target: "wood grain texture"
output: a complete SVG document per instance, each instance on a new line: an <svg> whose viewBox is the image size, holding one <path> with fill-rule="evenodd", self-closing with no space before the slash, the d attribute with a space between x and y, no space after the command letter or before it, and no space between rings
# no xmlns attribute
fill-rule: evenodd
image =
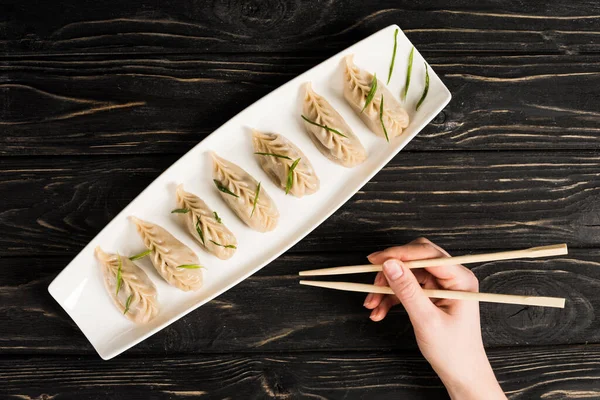
<svg viewBox="0 0 600 400"><path fill-rule="evenodd" d="M569 256L550 260L508 261L473 266L483 291L567 297L565 310L482 304L482 333L501 384L511 399L600 399L600 345L578 346L600 341L597 315L600 304L599 114L597 89L600 85L600 3L588 0L575 2L435 1L424 4L406 1L217 0L213 1L68 0L59 4L29 0L7 0L0 7L0 397L19 399L82 398L140 399L157 398L448 398L441 383L418 353L406 313L398 306L383 323L372 323L362 305L363 296L298 286L297 270L361 263L368 252L426 235L455 254L466 248L476 251L516 248L566 241L572 247ZM47 285L78 251L133 198L177 158L250 103L347 46L392 23L399 24L453 93L453 101L404 151L330 219L281 258L231 290L112 361L102 362L69 317L47 294ZM349 278L367 283L370 277L365 275Z"/></svg>
<svg viewBox="0 0 600 400"><path fill-rule="evenodd" d="M448 248L487 249L501 237L506 248L520 248L551 243L567 242L570 246L593 247L600 243L599 201L600 189L600 159L595 152L529 152L501 153L491 152L447 153L442 157L436 152L407 153L403 152L370 181L343 207L296 246L292 251L344 251L350 247L367 252L411 240L418 236L426 236ZM8 195L3 199L3 211L0 215L0 255L74 255L102 229L111 219L155 178L175 160L176 156L139 157L118 157L38 158L33 164L30 159L6 158L0 168L3 177L0 190Z"/></svg>
<svg viewBox="0 0 600 400"><path fill-rule="evenodd" d="M137 0L123 4L117 1L68 1L59 5L31 0L5 2L1 10L0 49L9 54L73 54L88 53L119 54L156 52L167 53L228 52L248 51L257 52L279 52L316 51L330 53L387 25L397 23L409 33L419 48L430 52L499 53L503 52L534 53L587 53L600 51L597 36L600 31L600 7L596 1L580 1L577 6L557 0L545 2L508 2L497 0L480 1L476 3L465 1L429 1L426 8L409 1L356 2L349 0L318 2L292 0L195 2L191 0L179 2L166 1L153 3Z"/></svg>
<svg viewBox="0 0 600 400"><path fill-rule="evenodd" d="M364 260L364 253L335 253L331 254L286 254L234 288L133 348L126 354L157 354L166 355L206 353L336 350L416 349L412 328L403 309L398 306L381 324L368 320L369 313L362 305L365 295L299 286L297 272L308 267L316 268L356 263ZM566 297L566 309L555 309L509 305L482 304L482 328L485 344L490 347L587 343L600 341L600 322L594 317L600 309L600 300L597 295L600 288L600 250L572 250L570 255L553 259L526 260L494 262L476 265L472 269L480 280L481 292ZM3 267L0 271L0 354L95 354L93 350L77 327L46 291L46 286L70 259L63 257L11 257L3 259ZM371 282L374 273L348 277L348 281Z"/></svg>
<svg viewBox="0 0 600 400"><path fill-rule="evenodd" d="M165 56L148 55L124 57L107 56L18 58L0 64L0 156L12 156L70 154L182 154L244 108L277 87L325 59L318 56L213 55ZM596 87L600 86L600 55L532 56L463 56L447 55L427 58L453 94L453 102L407 147L406 151L456 150L600 149L600 115L596 106Z"/></svg>
<svg viewBox="0 0 600 400"><path fill-rule="evenodd" d="M251 356L237 355L213 355L170 357L121 358L107 362L94 358L11 358L0 360L0 396L11 399L164 399L217 398L269 399L330 399L353 398L388 399L448 399L446 391L428 363L417 353L287 353ZM497 377L510 400L550 399L591 399L600 397L600 345L571 347L546 347L527 349L496 349L488 352Z"/></svg>

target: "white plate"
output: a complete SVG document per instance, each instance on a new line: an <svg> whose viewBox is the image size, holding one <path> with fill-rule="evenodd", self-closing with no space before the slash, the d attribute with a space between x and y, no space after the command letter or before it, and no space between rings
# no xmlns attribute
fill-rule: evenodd
<svg viewBox="0 0 600 400"><path fill-rule="evenodd" d="M131 347L224 292L260 269L298 242L340 207L383 167L428 123L450 102L451 95L433 70L429 67L430 83L429 94L417 113L415 107L424 87L425 68L423 57L415 50L410 91L405 106L411 120L405 132L390 143L370 132L344 101L342 91L342 57L354 52L357 65L386 80L392 53L394 30L399 29L396 25L387 27L336 55L287 83L242 111L188 152L161 175L106 226L70 263L49 286L49 292L76 323L103 359L110 359ZM128 217L134 215L163 226L196 252L205 267L205 285L197 292L183 292L167 284L156 272L147 257L138 262L157 286L161 313L147 325L136 325L128 320L116 309L104 288L100 269L94 255L94 248L99 245L106 251L130 256L145 249ZM300 88L305 81L312 81L314 90L325 97L344 117L368 151L368 159L362 164L350 170L327 160L316 148L305 131L301 119ZM275 202L281 214L278 227L272 232L263 234L254 231L243 224L223 202L213 184L210 166L210 149L238 164L259 180ZM269 180L254 158L250 131L251 127L270 132L282 133L300 148L311 161L321 181L321 190L314 194L300 199L286 195ZM175 207L174 190L178 183L184 183L185 189L200 196L216 211L238 239L238 249L231 259L223 261L202 250L178 223L177 216L169 213ZM389 87L392 93L399 94L404 84L409 53L413 45L400 30L394 72Z"/></svg>

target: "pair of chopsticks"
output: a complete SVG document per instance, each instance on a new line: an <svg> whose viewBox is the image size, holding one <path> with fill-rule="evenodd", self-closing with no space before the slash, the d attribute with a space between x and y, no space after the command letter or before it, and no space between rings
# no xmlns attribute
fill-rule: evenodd
<svg viewBox="0 0 600 400"><path fill-rule="evenodd" d="M568 254L567 244L558 244L546 246L535 247L527 249L483 254L408 261L403 262L405 266L411 269L473 263L515 259L520 258L536 258L563 255ZM428 297L442 299L470 300L483 302L527 305L560 308L565 308L565 298L514 295L468 292L458 291L422 289ZM299 284L345 291L371 293L394 294L390 287L346 282L312 281L301 280ZM345 266L315 270L301 271L299 276L318 276L350 274L382 271L382 265L369 265Z"/></svg>

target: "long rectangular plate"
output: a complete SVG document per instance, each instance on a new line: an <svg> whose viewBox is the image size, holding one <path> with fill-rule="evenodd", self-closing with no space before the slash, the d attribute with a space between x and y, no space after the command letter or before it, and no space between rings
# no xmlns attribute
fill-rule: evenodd
<svg viewBox="0 0 600 400"><path fill-rule="evenodd" d="M423 57L415 50L409 94L403 103L411 119L409 127L389 143L369 131L344 100L342 88L342 58L348 54L355 54L355 63L360 67L378 75L383 82L387 79L394 41L394 31L399 28L393 24L341 52L273 91L238 114L202 141L164 172L121 212L77 255L49 286L49 292L75 322L102 358L107 360L128 349L234 286L269 263L303 238L339 208L379 171L420 131L447 105L451 97L450 92L429 66L430 85L428 95L417 113L414 108L424 90L425 66ZM157 273L147 257L138 262L157 286L160 314L147 325L135 325L118 312L105 290L100 269L94 255L94 248L99 245L106 251L130 256L145 249L128 217L132 215L156 223L164 227L196 252L205 267L205 285L197 292L183 292L167 284ZM368 159L359 166L348 169L331 162L317 150L305 130L301 118L301 85L310 80L315 91L327 99L343 116L359 138L368 152ZM272 232L262 234L252 230L242 223L224 203L212 182L210 150L238 164L256 178L275 201L280 212L279 226ZM315 194L301 198L288 196L269 179L254 159L250 128L283 134L300 148L311 162L321 182L321 189ZM212 208L216 210L230 230L236 235L239 244L235 255L228 260L220 260L204 251L178 222L177 216L169 213L175 206L175 187L182 182L186 190L198 195ZM393 76L388 87L398 98L403 87L412 45L400 29L397 39L397 52Z"/></svg>

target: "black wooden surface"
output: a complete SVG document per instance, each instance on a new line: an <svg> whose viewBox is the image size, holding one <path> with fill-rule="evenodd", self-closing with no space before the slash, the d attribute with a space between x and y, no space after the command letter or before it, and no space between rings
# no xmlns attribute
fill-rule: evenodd
<svg viewBox="0 0 600 400"><path fill-rule="evenodd" d="M425 235L456 254L568 242L571 254L557 259L508 261L472 266L483 291L563 296L568 299L565 310L505 305L481 305L483 337L501 384L511 399L600 398L600 323L596 317L600 310L600 6L596 1L559 2L483 1L251 1L77 1L51 2L3 0L0 4L0 398L47 398L143 398L447 398L442 385L418 352L406 313L399 307L383 323L370 323L360 295L336 293L297 286L297 270L362 262L369 252ZM72 321L49 296L45 287L79 250L164 169L209 133L257 99L345 47L392 23L399 24L453 93L453 100L411 144L326 222L279 259L243 283L112 361L101 361Z"/></svg>

